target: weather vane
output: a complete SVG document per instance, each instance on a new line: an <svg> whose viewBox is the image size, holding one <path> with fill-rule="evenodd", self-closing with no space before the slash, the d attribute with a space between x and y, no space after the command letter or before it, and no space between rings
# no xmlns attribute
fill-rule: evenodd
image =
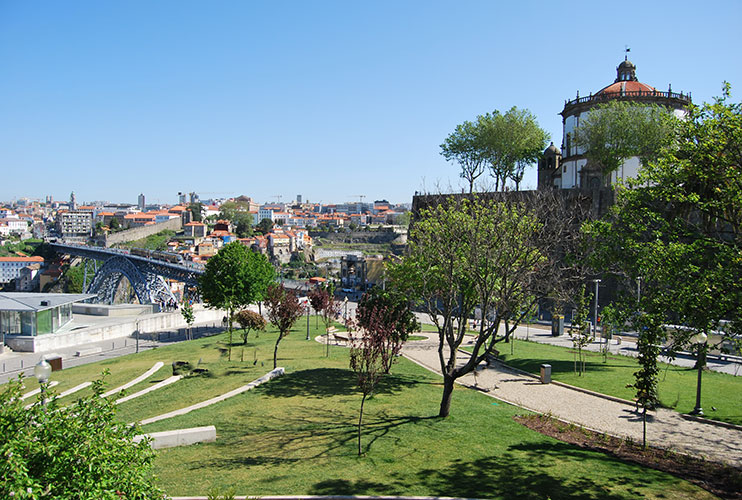
<svg viewBox="0 0 742 500"><path fill-rule="evenodd" d="M625 60L627 60L628 56L628 54L630 51L631 50L629 46L627 45L625 45Z"/></svg>

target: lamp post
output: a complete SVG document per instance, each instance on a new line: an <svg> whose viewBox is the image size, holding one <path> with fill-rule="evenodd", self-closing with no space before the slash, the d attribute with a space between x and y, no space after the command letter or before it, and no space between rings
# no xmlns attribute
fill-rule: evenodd
<svg viewBox="0 0 742 500"><path fill-rule="evenodd" d="M306 309L307 313L306 317L307 321L307 329L306 340L310 340L310 328L309 324L310 302L308 298L307 297L306 305Z"/></svg>
<svg viewBox="0 0 742 500"><path fill-rule="evenodd" d="M697 376L697 384L695 408L689 413L692 415L703 416L704 414L701 405L701 392L702 370L705 363L705 347L708 337L705 333L699 332L690 338L691 343L696 344L698 349L697 362L698 373Z"/></svg>
<svg viewBox="0 0 742 500"><path fill-rule="evenodd" d="M51 365L43 358L34 367L33 373L35 377L38 381L40 385L42 404L45 404L45 393L46 385L49 379L52 369Z"/></svg>
<svg viewBox="0 0 742 500"><path fill-rule="evenodd" d="M601 281L601 279L593 279L595 286L595 297L594 312L593 337L595 338L597 335L598 309L599 293L599 284ZM601 343L602 345L602 340Z"/></svg>

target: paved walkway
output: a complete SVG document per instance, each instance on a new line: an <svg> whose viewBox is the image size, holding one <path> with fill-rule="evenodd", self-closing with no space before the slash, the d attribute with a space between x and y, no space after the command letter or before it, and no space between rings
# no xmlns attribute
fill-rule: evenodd
<svg viewBox="0 0 742 500"><path fill-rule="evenodd" d="M476 381L479 387L489 389L488 395L509 403L540 413L550 413L557 418L601 432L621 437L628 437L640 443L642 439L642 419L633 404L621 403L554 384L542 384L536 379L499 364L477 371ZM653 445L742 467L742 431L686 419L676 412L659 408L647 421L647 439ZM440 373L436 339L431 337L428 341L408 342L402 351L404 356L434 372ZM471 386L476 382L472 373L459 379L459 383Z"/></svg>

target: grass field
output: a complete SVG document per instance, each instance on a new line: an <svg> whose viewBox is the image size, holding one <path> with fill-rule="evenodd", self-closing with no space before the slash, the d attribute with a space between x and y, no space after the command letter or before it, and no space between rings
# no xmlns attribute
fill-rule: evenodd
<svg viewBox="0 0 742 500"><path fill-rule="evenodd" d="M686 498L713 498L709 493L679 478L551 439L518 424L512 417L525 411L496 401L478 392L462 388L455 389L450 417L443 419L436 418L442 390L439 377L402 358L366 405L362 457L357 456L356 429L360 397L348 366L347 348L332 345L328 357L323 344L304 340L306 326L302 323L281 343L278 356L286 375L231 399L185 415L146 426L148 432L215 424L218 442L158 451L155 468L161 485L169 495L204 495L215 488L248 495L287 494L429 495L480 498L577 498L581 499ZM272 349L277 335L268 330L256 338L251 333L241 362L242 345L233 346L233 361L226 361L226 334L200 339L53 373L52 379L60 380L60 391L110 369L110 388L129 381L161 359L167 366L128 393L168 377L172 360L188 361L208 369L211 376L187 378L161 390L120 405L119 418L126 422L151 416L220 394L257 378L272 369ZM318 333L311 321L312 337Z"/></svg>
<svg viewBox="0 0 742 500"><path fill-rule="evenodd" d="M579 377L574 370L574 350L566 348L522 340L515 340L512 355L508 344L500 344L501 359L510 366L535 374L540 373L540 365L548 362L552 367L552 378L565 383L630 400L635 396L635 390L625 386L634 382L634 372L638 370L637 358L609 354L606 364L601 353L586 352L586 373ZM707 418L715 419L735 424L742 425L742 378L713 371L704 371L702 378L702 394L701 401ZM695 405L697 370L678 366L661 363L658 388L661 404L683 413L689 413Z"/></svg>

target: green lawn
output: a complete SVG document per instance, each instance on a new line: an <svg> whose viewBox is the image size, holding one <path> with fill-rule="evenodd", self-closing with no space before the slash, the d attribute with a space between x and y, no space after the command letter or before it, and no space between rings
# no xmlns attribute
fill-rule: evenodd
<svg viewBox="0 0 742 500"><path fill-rule="evenodd" d="M488 498L571 498L588 499L679 498L713 498L706 491L678 478L553 440L519 425L511 417L524 411L460 386L454 392L451 415L444 420L436 417L442 391L440 378L402 358L366 405L363 444L365 457L356 456L356 425L360 401L345 348L333 345L327 358L324 345L305 340L306 324L300 322L295 331L280 343L278 365L286 368L286 375L226 401L185 415L146 426L148 432L215 424L218 442L159 451L156 460L156 473L163 488L171 495L204 495L214 487L252 495L283 494L431 495ZM274 334L269 331L249 339L240 362L241 346L233 347L233 362L225 361L226 334L196 340L54 373L61 387L70 387L108 368L112 388L144 372L158 359L167 366L129 393L170 376L170 362L177 360L200 362L213 376L205 378L187 378L168 387L121 405L119 418L126 422L151 416L220 394L271 371ZM312 336L318 333L311 321Z"/></svg>
<svg viewBox="0 0 742 500"><path fill-rule="evenodd" d="M516 340L513 347L514 353L510 355L510 346L506 344L498 344L502 360L511 366L535 374L540 373L540 365L548 362L552 367L552 378L561 382L630 400L634 397L635 391L625 386L634 382L634 373L638 368L637 359L628 356L609 355L607 363L603 363L603 357L600 353L587 352L587 372L579 377L574 371L574 353L572 349L522 340ZM742 424L742 378L713 371L704 371L702 378L702 404L706 417L740 425ZM690 412L695 405L697 370L662 363L658 386L661 403L665 406L684 413Z"/></svg>

